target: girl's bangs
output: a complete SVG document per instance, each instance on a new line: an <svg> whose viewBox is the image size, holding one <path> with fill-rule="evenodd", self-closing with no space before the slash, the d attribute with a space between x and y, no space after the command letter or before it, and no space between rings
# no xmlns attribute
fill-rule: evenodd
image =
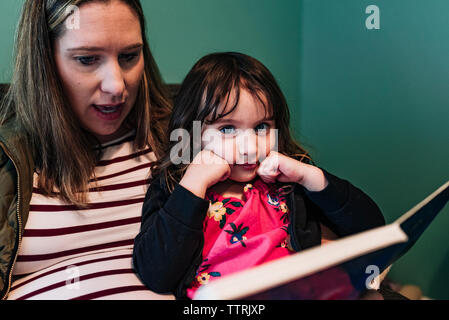
<svg viewBox="0 0 449 320"><path fill-rule="evenodd" d="M201 109L202 116L199 118L204 119L205 124L210 124L227 115L233 112L237 106L239 101L240 89L238 83L238 79L233 79L233 77L229 77L227 81L217 82L210 85L205 89L204 100L203 98L204 103Z"/></svg>
<svg viewBox="0 0 449 320"><path fill-rule="evenodd" d="M235 83L225 84L215 87L213 94L209 95L210 90L206 90L205 101L201 112L204 116L203 117L205 124L210 124L232 113L238 105L241 91L246 89L254 99L259 101L263 106L265 110L265 115L266 119L270 119L274 117L272 100L269 94L263 90L261 86L253 84L246 80L241 79L237 79Z"/></svg>

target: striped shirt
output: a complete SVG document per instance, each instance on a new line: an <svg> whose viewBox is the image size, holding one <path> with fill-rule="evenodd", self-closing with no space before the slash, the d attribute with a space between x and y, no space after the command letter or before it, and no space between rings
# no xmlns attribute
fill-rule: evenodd
<svg viewBox="0 0 449 320"><path fill-rule="evenodd" d="M172 296L156 294L146 289L134 272L132 266L132 253L134 238L140 230L141 209L149 181L149 168L155 157L151 149L135 152L132 145L135 133L131 132L123 137L102 146L103 155L95 169L96 179L89 182L89 205L87 209L81 209L57 199L44 196L37 187L37 173L34 174L34 185L29 214L14 270L14 276L19 278L12 284L8 299L172 299Z"/></svg>

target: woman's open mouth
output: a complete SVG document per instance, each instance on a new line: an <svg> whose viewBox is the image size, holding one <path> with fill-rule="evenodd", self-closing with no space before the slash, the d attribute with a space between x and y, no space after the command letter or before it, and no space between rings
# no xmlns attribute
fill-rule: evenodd
<svg viewBox="0 0 449 320"><path fill-rule="evenodd" d="M115 120L119 118L122 112L124 107L124 103L120 104L114 105L92 105L95 111L97 116L103 120L111 120L109 121Z"/></svg>

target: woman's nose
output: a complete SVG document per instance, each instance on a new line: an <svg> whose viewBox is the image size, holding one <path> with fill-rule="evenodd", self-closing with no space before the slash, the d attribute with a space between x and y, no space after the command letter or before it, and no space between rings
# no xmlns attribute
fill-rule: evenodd
<svg viewBox="0 0 449 320"><path fill-rule="evenodd" d="M257 137L253 130L247 130L238 136L237 143L237 147L239 151L240 159L241 164L247 163L251 164L255 164L257 161L257 156L258 144Z"/></svg>
<svg viewBox="0 0 449 320"><path fill-rule="evenodd" d="M112 96L122 98L125 88L125 83L121 67L118 63L111 62L106 65L102 76L101 90L105 93L112 95Z"/></svg>

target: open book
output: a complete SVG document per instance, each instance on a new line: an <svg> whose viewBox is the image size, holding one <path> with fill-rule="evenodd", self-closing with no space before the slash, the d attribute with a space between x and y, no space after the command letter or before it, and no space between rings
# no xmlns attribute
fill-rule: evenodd
<svg viewBox="0 0 449 320"><path fill-rule="evenodd" d="M314 247L271 262L221 278L199 288L195 295L194 299L226 300L233 299L355 299L367 289L372 289L373 282L386 269L409 250L449 200L449 181L392 223L353 235L335 240L321 246Z"/></svg>

